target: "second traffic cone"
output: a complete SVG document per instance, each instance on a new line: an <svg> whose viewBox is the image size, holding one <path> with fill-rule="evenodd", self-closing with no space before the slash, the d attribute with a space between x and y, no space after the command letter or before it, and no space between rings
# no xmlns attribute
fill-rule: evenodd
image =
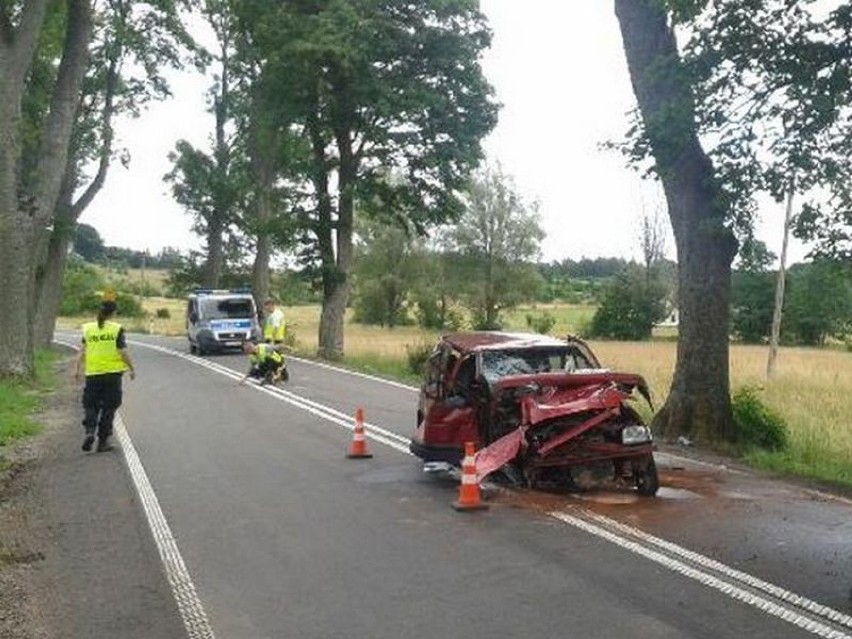
<svg viewBox="0 0 852 639"><path fill-rule="evenodd" d="M463 462L463 469L458 500L452 503L453 508L459 511L480 510L488 508L488 504L482 502L480 496L479 484L477 476L475 460L475 448L472 442L465 443L465 456Z"/></svg>
<svg viewBox="0 0 852 639"><path fill-rule="evenodd" d="M366 440L364 428L363 409L358 407L355 413L355 426L353 430L353 436L347 457L352 459L363 458L371 458L374 456L367 451Z"/></svg>

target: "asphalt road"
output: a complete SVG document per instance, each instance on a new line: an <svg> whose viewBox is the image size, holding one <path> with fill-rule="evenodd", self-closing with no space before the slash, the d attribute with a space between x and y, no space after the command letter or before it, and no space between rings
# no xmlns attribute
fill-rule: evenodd
<svg viewBox="0 0 852 639"><path fill-rule="evenodd" d="M415 421L416 394L412 389L290 358L291 381L282 392L237 385L235 377L247 367L243 355L189 357L184 340L132 337L131 348L139 372L136 382L126 381L122 417L135 452L128 457L135 482L139 470L132 461L136 452L168 530L155 532L189 635L235 639L357 637L398 639L436 637L727 637L776 638L817 636L850 639L852 629L852 504L757 477L661 455L664 487L659 498L639 500L631 494L593 492L573 497L500 490L489 492L489 511L457 514L449 505L457 497L458 483L424 474L405 446ZM372 460L346 460L353 412L364 408ZM173 575L169 566L187 570Z"/></svg>

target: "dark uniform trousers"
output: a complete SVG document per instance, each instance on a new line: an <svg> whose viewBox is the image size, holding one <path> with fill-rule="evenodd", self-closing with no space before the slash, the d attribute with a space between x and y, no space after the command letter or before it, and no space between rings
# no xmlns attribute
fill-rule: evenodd
<svg viewBox="0 0 852 639"><path fill-rule="evenodd" d="M106 373L106 374L87 376L82 401L85 413L83 423L86 433L94 435L96 431L99 440L105 440L113 434L113 423L115 412L122 404L122 373Z"/></svg>

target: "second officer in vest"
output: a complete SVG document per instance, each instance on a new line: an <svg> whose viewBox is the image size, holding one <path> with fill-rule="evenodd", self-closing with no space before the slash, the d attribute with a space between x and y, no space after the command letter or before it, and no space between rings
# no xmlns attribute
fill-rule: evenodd
<svg viewBox="0 0 852 639"><path fill-rule="evenodd" d="M127 350L124 327L111 319L116 311L115 301L108 300L103 302L96 321L84 324L81 349L76 362L75 377L79 380L84 364L85 372L85 386L83 392L83 404L85 415L83 422L85 433L82 450L91 451L97 434L97 452L112 450L110 440L113 430L113 422L115 413L122 403L122 377L125 371L129 371L131 380L135 378L135 370Z"/></svg>

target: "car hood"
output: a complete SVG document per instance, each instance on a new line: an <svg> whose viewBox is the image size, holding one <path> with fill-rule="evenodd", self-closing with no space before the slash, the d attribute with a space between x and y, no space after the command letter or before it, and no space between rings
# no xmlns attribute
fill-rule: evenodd
<svg viewBox="0 0 852 639"><path fill-rule="evenodd" d="M612 372L605 370L586 370L581 372L554 372L503 377L492 384L492 388L498 393L504 392L517 388L530 387L536 389L535 398L537 403L549 405L570 404L597 394L603 389L612 388L629 396L635 388L653 409L649 387L643 377L635 374ZM566 412L579 412L575 409L570 409Z"/></svg>

